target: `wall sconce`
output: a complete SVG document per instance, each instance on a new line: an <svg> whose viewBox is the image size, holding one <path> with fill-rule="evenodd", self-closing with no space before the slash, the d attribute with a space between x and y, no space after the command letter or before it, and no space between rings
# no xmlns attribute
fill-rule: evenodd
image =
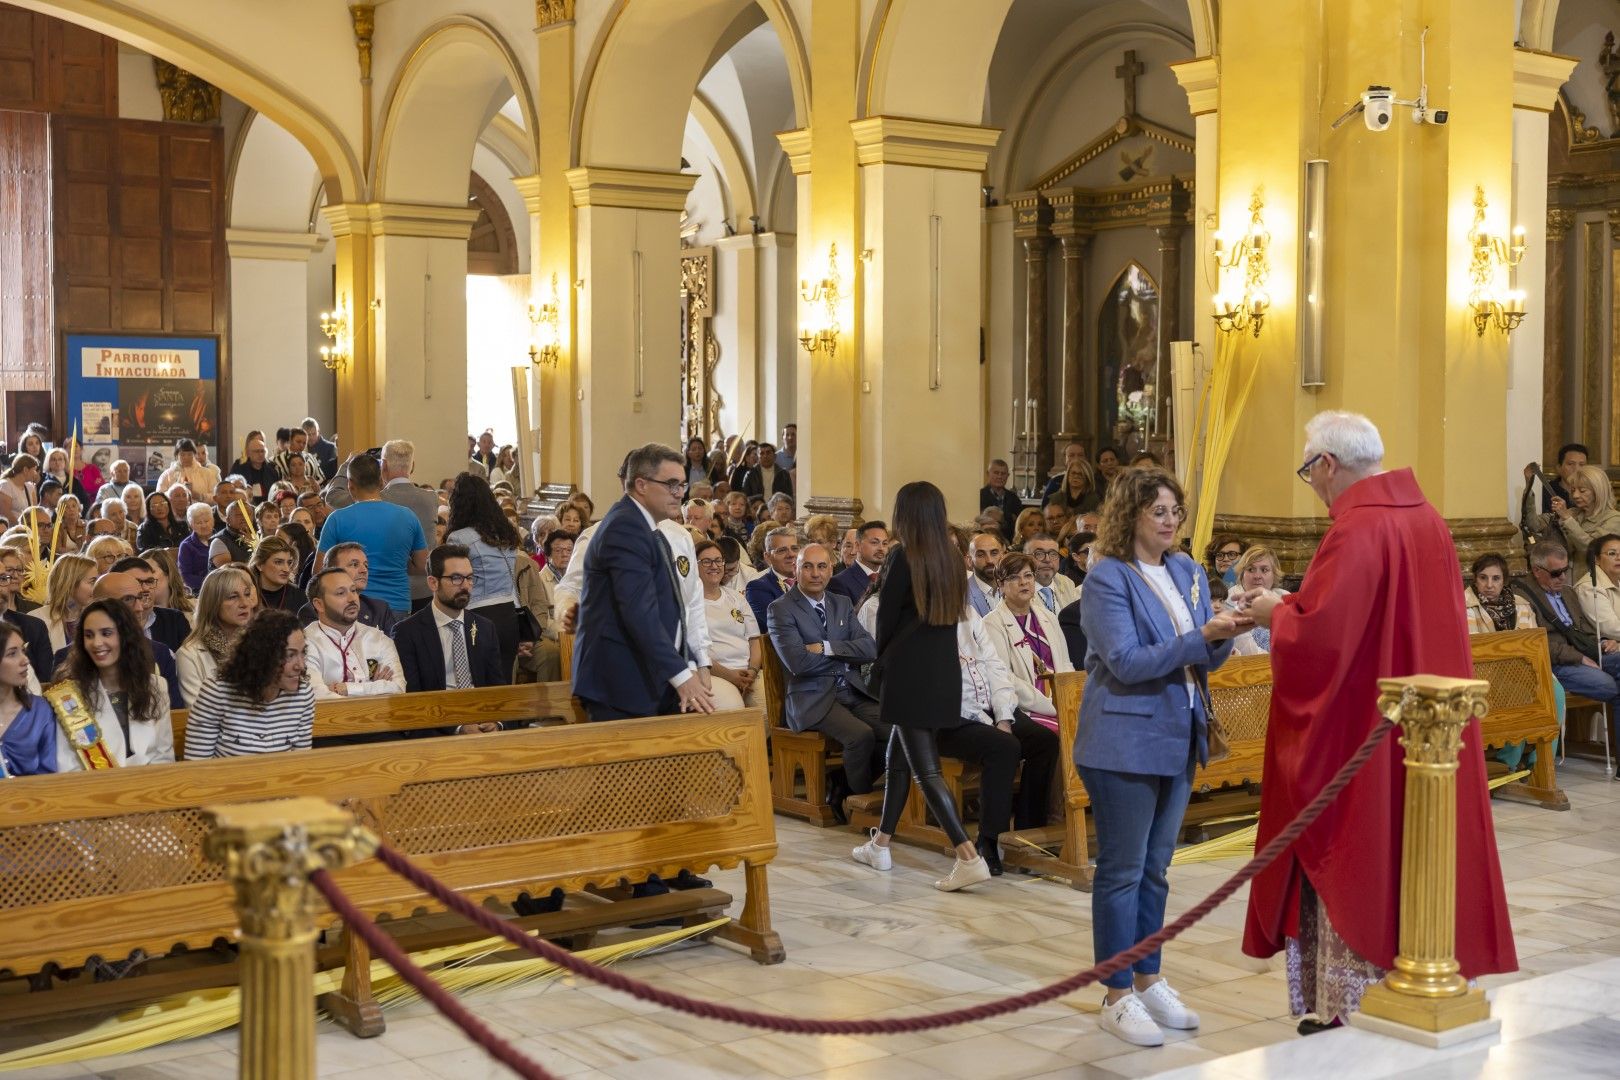
<svg viewBox="0 0 1620 1080"><path fill-rule="evenodd" d="M813 328L809 323L802 328L799 340L803 349L812 354L824 351L829 359L835 356L839 332L838 311L841 295L841 279L836 260L837 252L836 243L829 246L829 262L827 275L813 286L801 279L801 295L806 304L822 306L820 325Z"/></svg>
<svg viewBox="0 0 1620 1080"><path fill-rule="evenodd" d="M328 338L330 345L320 347L319 354L323 365L330 371L335 372L346 366L352 358L352 337L350 331L350 313L347 295L342 294L337 307L333 312L321 312L319 319L320 331Z"/></svg>
<svg viewBox="0 0 1620 1080"><path fill-rule="evenodd" d="M555 366L560 360L560 298L557 273L551 275L551 299L537 307L532 301L528 306L528 318L533 328L533 337L528 352L531 363L542 366Z"/></svg>
<svg viewBox="0 0 1620 1080"><path fill-rule="evenodd" d="M1250 203L1250 226L1240 241L1230 247L1218 233L1214 238L1212 255L1217 271L1218 281L1216 293L1212 299L1213 316L1221 333L1238 333L1251 327L1255 337L1259 336L1271 300L1265 286L1270 272L1267 253L1271 239L1262 217L1263 201L1257 188ZM1241 266L1243 271L1244 285L1241 296L1230 295L1220 287L1219 278L1223 271L1237 270Z"/></svg>
<svg viewBox="0 0 1620 1080"><path fill-rule="evenodd" d="M1468 236L1473 250L1470 268L1471 291L1468 299L1477 333L1482 337L1486 328L1493 325L1504 334L1516 329L1525 317L1525 292L1517 289L1499 289L1496 284L1501 277L1510 278L1525 255L1525 230L1523 226L1514 227L1510 241L1485 231L1487 202L1482 187L1476 187L1474 221Z"/></svg>

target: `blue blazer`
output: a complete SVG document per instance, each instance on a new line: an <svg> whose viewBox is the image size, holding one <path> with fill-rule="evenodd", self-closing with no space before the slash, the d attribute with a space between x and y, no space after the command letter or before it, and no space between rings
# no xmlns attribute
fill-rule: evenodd
<svg viewBox="0 0 1620 1080"><path fill-rule="evenodd" d="M675 646L675 628L680 622L685 603L676 590L659 537L629 495L615 503L599 523L585 552L585 567L573 664L573 692L580 698L630 715L654 716L668 710L676 695L669 681L689 666L686 656Z"/></svg>
<svg viewBox="0 0 1620 1080"><path fill-rule="evenodd" d="M402 667L408 693L446 690L445 657L440 633L431 603L395 624L394 642ZM505 685L510 682L510 672L503 671L497 629L492 621L474 612L463 610L462 634L466 648L470 674L474 687Z"/></svg>
<svg viewBox="0 0 1620 1080"><path fill-rule="evenodd" d="M1116 558L1105 558L1088 574L1082 594L1080 619L1088 644L1085 665L1087 680L1080 708L1074 762L1090 768L1163 776L1176 775L1187 768L1190 747L1195 741L1199 763L1207 763L1207 722L1200 702L1190 700L1182 669L1189 666L1207 694L1207 672L1222 665L1232 650L1230 640L1209 646L1198 629L1178 636L1163 603L1133 567ZM1213 616L1204 569L1186 555L1174 551L1165 557L1170 573L1198 628Z"/></svg>
<svg viewBox="0 0 1620 1080"><path fill-rule="evenodd" d="M841 571L832 578L828 585L828 591L838 593L849 599L852 605L858 604L869 588L870 580L867 573L858 562Z"/></svg>
<svg viewBox="0 0 1620 1080"><path fill-rule="evenodd" d="M745 597L755 615L757 624L763 629L768 625L767 613L769 606L786 594L782 587L783 579L773 570L768 570L762 575L747 584L744 591Z"/></svg>
<svg viewBox="0 0 1620 1080"><path fill-rule="evenodd" d="M767 616L768 634L787 674L783 720L791 730L802 731L818 726L838 698L839 678L855 693L871 698L857 667L876 659L876 640L854 619L851 603L844 597L827 590L823 598L828 624L824 640L820 621L809 600L796 587L769 605ZM831 654L809 653L805 645L824 641L832 648Z"/></svg>

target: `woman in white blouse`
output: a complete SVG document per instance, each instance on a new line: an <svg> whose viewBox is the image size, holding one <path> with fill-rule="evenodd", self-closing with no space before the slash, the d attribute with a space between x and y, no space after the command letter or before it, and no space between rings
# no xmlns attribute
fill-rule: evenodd
<svg viewBox="0 0 1620 1080"><path fill-rule="evenodd" d="M704 540L694 545L697 565L704 592L706 617L711 639L712 675L711 686L717 708L763 707L765 703L761 673L763 658L761 632L751 607L741 594L720 584L726 572L725 557L715 541Z"/></svg>
<svg viewBox="0 0 1620 1080"><path fill-rule="evenodd" d="M1620 640L1620 535L1606 534L1593 540L1588 550L1591 563L1589 570L1577 579L1576 588L1581 606L1603 640Z"/></svg>
<svg viewBox="0 0 1620 1080"><path fill-rule="evenodd" d="M175 657L177 676L180 682L182 698L189 706L195 702L202 689L216 674L218 669L230 656L257 607L257 591L249 573L232 565L212 570L205 579L198 599L193 631L182 644Z"/></svg>
<svg viewBox="0 0 1620 1080"><path fill-rule="evenodd" d="M67 680L75 685L110 757L121 767L175 761L167 684L163 677L154 673L154 660L146 639L131 610L119 600L103 599L87 605L63 667ZM79 771L85 767L79 753L63 734L58 736L57 772Z"/></svg>
<svg viewBox="0 0 1620 1080"><path fill-rule="evenodd" d="M1002 557L997 569L1002 601L985 616L985 629L1001 661L1012 676L1020 707L1034 720L1056 731L1058 713L1051 697L1051 674L1074 671L1064 635L1055 615L1035 601L1037 581L1032 557L1015 551Z"/></svg>
<svg viewBox="0 0 1620 1080"><path fill-rule="evenodd" d="M1277 588L1280 577L1278 557L1270 548L1258 544L1249 547L1241 554L1233 572L1237 583L1233 594L1252 594L1257 588L1276 595L1286 595L1286 591ZM1232 655L1262 655L1270 652L1270 630L1258 626L1233 639Z"/></svg>

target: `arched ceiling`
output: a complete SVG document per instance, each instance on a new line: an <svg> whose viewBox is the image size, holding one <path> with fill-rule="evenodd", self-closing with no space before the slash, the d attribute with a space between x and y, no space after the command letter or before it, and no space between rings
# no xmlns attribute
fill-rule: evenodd
<svg viewBox="0 0 1620 1080"><path fill-rule="evenodd" d="M298 140L268 117L256 114L249 118L237 152L228 189L230 227L239 229L302 232L312 229L311 210L321 180L314 160Z"/></svg>

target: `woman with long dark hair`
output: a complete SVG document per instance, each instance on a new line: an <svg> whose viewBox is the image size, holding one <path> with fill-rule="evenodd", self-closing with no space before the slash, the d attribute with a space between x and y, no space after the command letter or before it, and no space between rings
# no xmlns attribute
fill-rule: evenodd
<svg viewBox="0 0 1620 1080"><path fill-rule="evenodd" d="M510 679L518 652L521 638L516 605L515 577L517 560L526 557L521 548L521 537L501 509L487 481L469 473L463 473L454 481L449 502L450 518L445 542L467 546L473 567L474 579L468 610L488 618L495 625L501 652L502 668Z"/></svg>
<svg viewBox="0 0 1620 1080"><path fill-rule="evenodd" d="M185 754L187 760L265 753L311 748L314 698L306 676L304 635L294 614L278 610L261 610L253 616L228 659L220 666L214 679L205 685L190 709L186 731Z"/></svg>
<svg viewBox="0 0 1620 1080"><path fill-rule="evenodd" d="M892 522L894 540L877 604L877 659L873 673L879 692L882 722L893 725L887 756L888 775L880 824L867 842L854 850L854 859L880 870L892 865L888 845L898 825L914 774L930 809L955 847L955 862L949 875L934 884L941 891L954 891L991 878L991 868L967 834L942 779L935 731L961 725L961 681L956 628L967 606L966 579L962 557L952 537L943 496L935 485L921 480L902 486L895 499Z"/></svg>
<svg viewBox="0 0 1620 1080"><path fill-rule="evenodd" d="M57 758L57 727L50 706L43 698L29 692L30 668L26 641L20 629L11 623L0 620L0 777L55 773Z"/></svg>
<svg viewBox="0 0 1620 1080"><path fill-rule="evenodd" d="M137 547L144 549L151 548L177 548L189 533L189 528L183 523L176 520L171 511L171 502L163 492L154 492L145 497L146 514L137 531Z"/></svg>
<svg viewBox="0 0 1620 1080"><path fill-rule="evenodd" d="M84 610L66 657L57 670L55 681L70 681L77 690L80 710L93 721L93 734L109 760L119 767L171 761L175 759L166 680L154 672L154 660L148 641L130 608L120 600L104 599L91 602ZM80 750L65 737L58 739L57 772L79 771L87 767ZM70 722L80 717L65 716Z"/></svg>
<svg viewBox="0 0 1620 1080"><path fill-rule="evenodd" d="M276 535L264 535L256 544L248 563L259 592L260 607L295 612L303 605L305 599L294 582L297 573L299 553L291 542Z"/></svg>

